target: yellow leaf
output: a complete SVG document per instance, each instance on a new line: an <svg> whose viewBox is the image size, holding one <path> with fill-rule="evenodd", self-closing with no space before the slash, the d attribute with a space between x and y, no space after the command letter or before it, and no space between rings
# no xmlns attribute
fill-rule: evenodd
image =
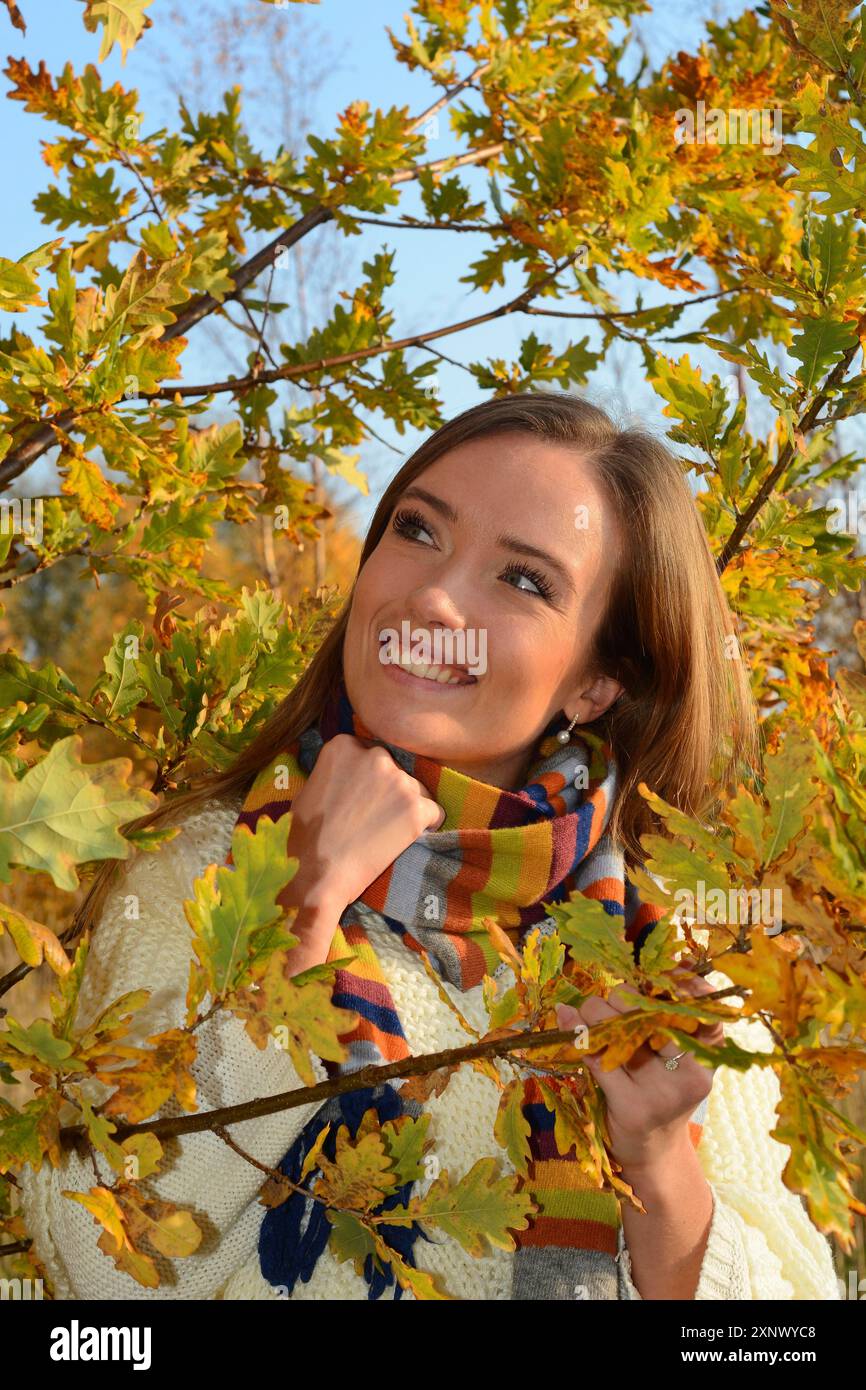
<svg viewBox="0 0 866 1390"><path fill-rule="evenodd" d="M780 1120L770 1136L789 1147L790 1153L782 1173L783 1182L792 1191L805 1198L810 1218L823 1233L835 1235L845 1250L852 1249L851 1213L866 1215L866 1207L853 1192L852 1181L859 1177L860 1169L847 1158L845 1148L850 1147L850 1139L838 1132L838 1124L826 1109L826 1101L810 1084L798 1058L798 1065L784 1065L779 1068L781 1098L776 1110Z"/></svg>
<svg viewBox="0 0 866 1390"><path fill-rule="evenodd" d="M330 1131L331 1126L328 1122L323 1128L318 1135L313 1145L305 1157L300 1174L299 1182L303 1183L304 1178L308 1175L317 1164L319 1155L321 1153L322 1147Z"/></svg>
<svg viewBox="0 0 866 1390"><path fill-rule="evenodd" d="M431 1274L410 1265L394 1250L386 1245L375 1232L373 1237L378 1253L384 1258L388 1258L401 1285L411 1291L420 1301L454 1301L451 1295L441 1290Z"/></svg>
<svg viewBox="0 0 866 1390"><path fill-rule="evenodd" d="M494 1125L494 1135L498 1142L508 1153L514 1167L520 1173L526 1173L531 1155L529 1144L530 1126L524 1115L522 1107L524 1096L524 1080L519 1078L506 1087L501 1098Z"/></svg>
<svg viewBox="0 0 866 1390"><path fill-rule="evenodd" d="M356 1143L350 1138L348 1128L344 1125L337 1131L335 1160L331 1161L319 1154L318 1163L322 1176L316 1183L315 1194L331 1205L342 1208L368 1211L379 1205L397 1184L397 1175L391 1169L391 1160L387 1152L380 1132L368 1132Z"/></svg>
<svg viewBox="0 0 866 1390"><path fill-rule="evenodd" d="M189 1212L179 1209L169 1202L151 1198L125 1185L119 1192L119 1200L122 1206L131 1239L137 1243L144 1240L154 1249L168 1258L184 1258L194 1253L202 1240L202 1232Z"/></svg>
<svg viewBox="0 0 866 1390"><path fill-rule="evenodd" d="M147 1038L155 1047L143 1053L133 1066L122 1071L96 1071L98 1078L117 1087L103 1107L104 1114L121 1114L131 1123L139 1123L148 1118L170 1098L176 1099L185 1111L197 1110L195 1081L190 1070L196 1057L197 1047L195 1036L181 1029L173 1029Z"/></svg>
<svg viewBox="0 0 866 1390"><path fill-rule="evenodd" d="M492 943L499 954L509 965L517 978L521 979L521 959L510 937L493 917L485 916L482 920Z"/></svg>
<svg viewBox="0 0 866 1390"><path fill-rule="evenodd" d="M124 1165L124 1176L138 1180L149 1177L157 1170L163 1154L162 1146L156 1135L149 1132L131 1135L123 1141L121 1147L127 1157L135 1160L135 1170L134 1175L130 1173L126 1165Z"/></svg>
<svg viewBox="0 0 866 1390"><path fill-rule="evenodd" d="M71 968L71 962L58 938L50 928L29 918L4 903L0 903L0 935L6 928L23 962L34 968L46 961L57 976L66 976Z"/></svg>
<svg viewBox="0 0 866 1390"><path fill-rule="evenodd" d="M98 61L103 62L111 52L116 42L121 50L121 61L125 64L127 54L137 41L144 30L152 25L152 20L142 13L154 0L87 0L87 8L82 18L86 28L94 33L98 22L104 26Z"/></svg>
<svg viewBox="0 0 866 1390"><path fill-rule="evenodd" d="M748 953L727 952L719 960L719 967L735 985L742 985L750 991L744 1002L743 1014L748 1016L765 1009L773 1016L778 1030L788 1037L797 1036L805 1019L820 1016L825 991L820 969L810 960L793 956L789 948L780 937L769 937L762 929L749 932L750 949Z"/></svg>
<svg viewBox="0 0 866 1390"><path fill-rule="evenodd" d="M227 1005L243 1020L246 1032L259 1049L264 1049L272 1038L289 1053L299 1075L308 1087L317 1083L309 1051L321 1058L342 1062L348 1053L338 1038L354 1029L358 1020L357 1012L336 1007L332 1002L333 984L329 978L309 978L299 983L287 973L291 951L278 950L270 956L264 969L256 978L257 988L240 987Z"/></svg>
<svg viewBox="0 0 866 1390"><path fill-rule="evenodd" d="M61 491L74 499L77 508L84 520L94 523L103 530L108 530L113 526L117 510L123 505L123 499L117 490L103 474L97 464L86 455L80 447L70 443L64 448L57 464L62 475Z"/></svg>

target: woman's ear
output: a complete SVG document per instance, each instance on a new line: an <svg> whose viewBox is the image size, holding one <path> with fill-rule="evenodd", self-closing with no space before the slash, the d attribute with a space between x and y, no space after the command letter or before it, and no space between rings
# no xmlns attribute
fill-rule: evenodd
<svg viewBox="0 0 866 1390"><path fill-rule="evenodd" d="M599 676L590 686L581 691L575 711L578 717L578 723L590 723L604 713L624 691L623 685L611 677Z"/></svg>

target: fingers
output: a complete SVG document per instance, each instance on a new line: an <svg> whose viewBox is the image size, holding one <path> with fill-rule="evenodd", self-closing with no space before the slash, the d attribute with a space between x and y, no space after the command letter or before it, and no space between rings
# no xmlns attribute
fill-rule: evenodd
<svg viewBox="0 0 866 1390"><path fill-rule="evenodd" d="M716 987L704 978L686 974L682 967L678 967L673 973L683 978L678 978L678 985L684 992L692 994L695 998L715 992ZM709 1046L721 1046L725 1040L724 1022L720 1021L713 1024L700 1024L694 1035L698 1040Z"/></svg>
<svg viewBox="0 0 866 1390"><path fill-rule="evenodd" d="M562 1029L575 1029L581 1023L589 1028L617 1014L623 1014L633 1009L641 994L633 987L624 983L609 992L606 1000L594 995L584 999L579 1009L569 1005L557 1005L557 1013ZM618 1071L623 1071L632 1078L650 1063L676 1056L684 1050L675 1040L671 1040L661 1049L652 1048L647 1041L641 1044L621 1067L601 1072L606 1078ZM706 1047L719 1047L725 1042L724 1024L720 1021L713 1024L700 1023L691 1035ZM678 978L677 983L682 992L698 997L714 992L714 986L700 977ZM682 1068L688 1064L704 1075L715 1071L688 1054L679 1061ZM587 1061L591 1071L598 1061L592 1053L587 1053ZM679 966L675 972L684 977L686 972Z"/></svg>
<svg viewBox="0 0 866 1390"><path fill-rule="evenodd" d="M564 1004L556 1004L555 1009L560 1029L564 1031L576 1028L581 1021L580 1011L572 1006Z"/></svg>
<svg viewBox="0 0 866 1390"><path fill-rule="evenodd" d="M428 810L430 818L427 827L428 830L436 830L440 829L446 817L447 813L445 809L423 788L422 802L429 803L429 807L425 805L425 810ZM419 787L423 785L418 783Z"/></svg>
<svg viewBox="0 0 866 1390"><path fill-rule="evenodd" d="M622 1066L605 1071L601 1068L600 1059L588 1051L582 1051L583 1059L588 1071L603 1091L609 1106L627 1110L632 1101L635 1080ZM562 1029L576 1029L580 1024L588 1028L617 1012L602 1000L594 996L583 1001L579 1009L559 1003L555 1010Z"/></svg>
<svg viewBox="0 0 866 1390"><path fill-rule="evenodd" d="M636 991L627 986L620 986L609 995L606 1001L594 996L584 1001L581 1006L583 1021L590 1027L607 1019L626 1012L634 1007L633 1000ZM591 1059L599 1068L598 1073L593 1073L598 1080L620 1073L633 1082L644 1067L656 1058L656 1054L645 1041L637 1047L627 1061L608 1071L601 1068L600 1063L589 1054Z"/></svg>
<svg viewBox="0 0 866 1390"><path fill-rule="evenodd" d="M714 1068L704 1065L672 1039L665 1044L665 1051L656 1051L645 1042L638 1046L626 1062L605 1071L601 1064L601 1056L587 1050L583 1054L586 1068L604 1094L610 1122L616 1125L619 1135L639 1140L640 1136L692 1113L697 1105L707 1097L713 1085ZM588 1029L633 1008L636 992L632 986L620 985L605 1000L595 995L584 999L579 1006L556 1005L556 1014L561 1028L575 1030L582 1024ZM702 1026L694 1036L709 1045L724 1041L722 1025L711 1028ZM686 989L696 996L713 991L704 981L696 981ZM679 1064L673 1069L666 1068L664 1062L675 1055Z"/></svg>

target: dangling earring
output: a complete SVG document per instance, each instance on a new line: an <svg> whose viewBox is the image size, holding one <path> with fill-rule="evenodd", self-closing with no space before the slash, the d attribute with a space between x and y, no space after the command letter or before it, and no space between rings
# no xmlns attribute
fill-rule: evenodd
<svg viewBox="0 0 866 1390"><path fill-rule="evenodd" d="M556 737L559 742L566 745L570 740L572 730L574 726L578 721L579 716L576 714L572 719L567 730L561 730L557 733Z"/></svg>

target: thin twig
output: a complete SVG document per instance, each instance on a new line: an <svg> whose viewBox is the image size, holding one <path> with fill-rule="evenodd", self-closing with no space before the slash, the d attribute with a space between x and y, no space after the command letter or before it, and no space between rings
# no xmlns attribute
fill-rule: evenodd
<svg viewBox="0 0 866 1390"><path fill-rule="evenodd" d="M527 310L528 313L547 316L579 319L612 320L626 319L663 311L667 309L684 309L732 293L742 292L742 286L738 285L709 292L678 303L645 306L628 310L594 311L573 311L546 309L535 306Z"/></svg>
<svg viewBox="0 0 866 1390"><path fill-rule="evenodd" d="M764 479L753 498L740 516L715 562L720 575L738 552L750 526L772 491L775 485L793 461L796 445L790 441L781 449L777 462ZM860 345L859 338L845 353L830 373L809 407L797 423L794 433L802 435L813 427L832 390L841 383Z"/></svg>
<svg viewBox="0 0 866 1390"><path fill-rule="evenodd" d="M0 1259L13 1254L21 1253L25 1253L31 1248L32 1242L30 1239L4 1245L0 1245Z"/></svg>
<svg viewBox="0 0 866 1390"><path fill-rule="evenodd" d="M446 222L423 220L392 219L353 214L353 220L363 224L400 230L439 230L443 231L499 233L508 234L511 229L504 224L482 221L468 223L454 221Z"/></svg>
<svg viewBox="0 0 866 1390"><path fill-rule="evenodd" d="M489 59L477 65L475 69L466 77L444 92L442 96L433 103L407 126L407 133L413 134L417 128L428 120L467 87L473 85L476 79L491 67L493 63L493 59Z"/></svg>

